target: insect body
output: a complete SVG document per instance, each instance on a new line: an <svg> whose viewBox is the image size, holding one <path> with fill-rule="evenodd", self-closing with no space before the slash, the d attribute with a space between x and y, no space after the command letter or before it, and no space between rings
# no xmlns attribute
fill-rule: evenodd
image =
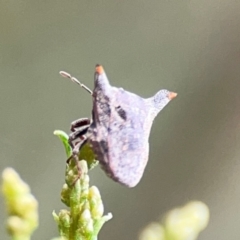
<svg viewBox="0 0 240 240"><path fill-rule="evenodd" d="M65 72L60 72L62 76L67 77L76 82L92 94L93 104L92 115L92 119L85 118L74 121L71 128L72 132L69 137L69 141L73 148L73 156L77 157L80 150L83 145L88 142L92 148L105 172L114 180L129 187L133 187L137 185L142 176L148 160L149 148L148 140L153 120L156 116L177 94L166 90L161 90L152 97L145 99L135 94L122 89L111 86L102 66L98 65L96 67L93 92L69 74ZM73 143L76 139L80 140L78 144L74 145Z"/></svg>

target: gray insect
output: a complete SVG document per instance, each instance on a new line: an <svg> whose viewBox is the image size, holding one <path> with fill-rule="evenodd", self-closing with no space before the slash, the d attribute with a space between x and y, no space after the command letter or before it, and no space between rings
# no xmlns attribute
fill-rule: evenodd
<svg viewBox="0 0 240 240"><path fill-rule="evenodd" d="M133 93L127 91L122 88L118 88L111 86L102 66L96 65L94 84L94 88L93 93L91 90L68 73L61 71L60 74L64 77L70 78L74 82L78 84L86 90L92 95L93 102L92 115L92 119L86 118L79 119L71 123L71 133L69 136L69 142L73 149L73 157L78 161L78 155L81 148L85 143L89 143L93 150L103 169L109 177L118 182L129 187L133 187L137 185L142 177L145 168L148 160L149 150L149 136L152 124L154 119L157 115L177 94L164 89L159 91L152 97L145 99ZM76 140L80 141L75 144Z"/></svg>

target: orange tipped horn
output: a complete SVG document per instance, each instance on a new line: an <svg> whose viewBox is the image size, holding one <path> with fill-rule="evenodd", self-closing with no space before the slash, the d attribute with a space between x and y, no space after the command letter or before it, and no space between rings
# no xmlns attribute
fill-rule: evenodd
<svg viewBox="0 0 240 240"><path fill-rule="evenodd" d="M168 97L170 100L174 99L177 95L178 94L174 92L170 92L168 96Z"/></svg>
<svg viewBox="0 0 240 240"><path fill-rule="evenodd" d="M95 71L99 74L105 73L104 72L104 70L102 66L100 65L96 65Z"/></svg>

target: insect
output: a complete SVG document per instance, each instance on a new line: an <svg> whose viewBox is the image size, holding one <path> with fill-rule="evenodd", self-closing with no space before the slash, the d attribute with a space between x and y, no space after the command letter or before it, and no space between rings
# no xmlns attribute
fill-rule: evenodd
<svg viewBox="0 0 240 240"><path fill-rule="evenodd" d="M118 182L129 187L133 187L137 185L142 177L145 168L148 160L149 150L149 136L153 120L157 115L177 94L164 89L157 92L154 96L145 99L133 93L127 91L122 88L111 86L103 68L100 64L95 66L94 87L93 91L66 72L61 71L60 74L78 84L92 95L93 104L92 111L92 118L81 118L71 123L71 132L69 136L69 142L73 149L72 157L78 160L78 155L81 148L85 143L89 143L93 150L101 166L109 177ZM75 144L76 140L80 141Z"/></svg>

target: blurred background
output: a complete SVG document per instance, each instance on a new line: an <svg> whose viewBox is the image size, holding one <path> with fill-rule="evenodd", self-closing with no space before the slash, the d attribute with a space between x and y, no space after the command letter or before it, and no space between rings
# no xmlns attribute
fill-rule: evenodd
<svg viewBox="0 0 240 240"><path fill-rule="evenodd" d="M99 186L105 206L105 212L112 212L114 218L104 226L100 234L100 239L137 239L142 228L175 206L182 205L191 200L199 200L204 202L210 207L210 222L206 230L201 233L199 240L239 240L240 234L240 106L240 1L232 0L171 1L167 0L143 1L112 1L105 1L0 1L0 113L0 171L9 166L14 167L31 187L40 205L40 226L32 238L38 240L51 238L58 235L51 213L65 207L60 201L60 191L64 182L65 160L65 152L59 140L52 134L56 128L69 132L70 122L80 117L89 117L91 113L91 96L76 85L60 77L58 71L67 70L92 89L94 69L96 62L103 65L112 84L126 89L144 97L149 97L163 87L179 94L155 120L150 137L150 153L148 165L140 184L131 190L110 180L99 167L90 172L91 184ZM2 238L8 238L2 225L6 216L1 197L0 200L0 230Z"/></svg>

